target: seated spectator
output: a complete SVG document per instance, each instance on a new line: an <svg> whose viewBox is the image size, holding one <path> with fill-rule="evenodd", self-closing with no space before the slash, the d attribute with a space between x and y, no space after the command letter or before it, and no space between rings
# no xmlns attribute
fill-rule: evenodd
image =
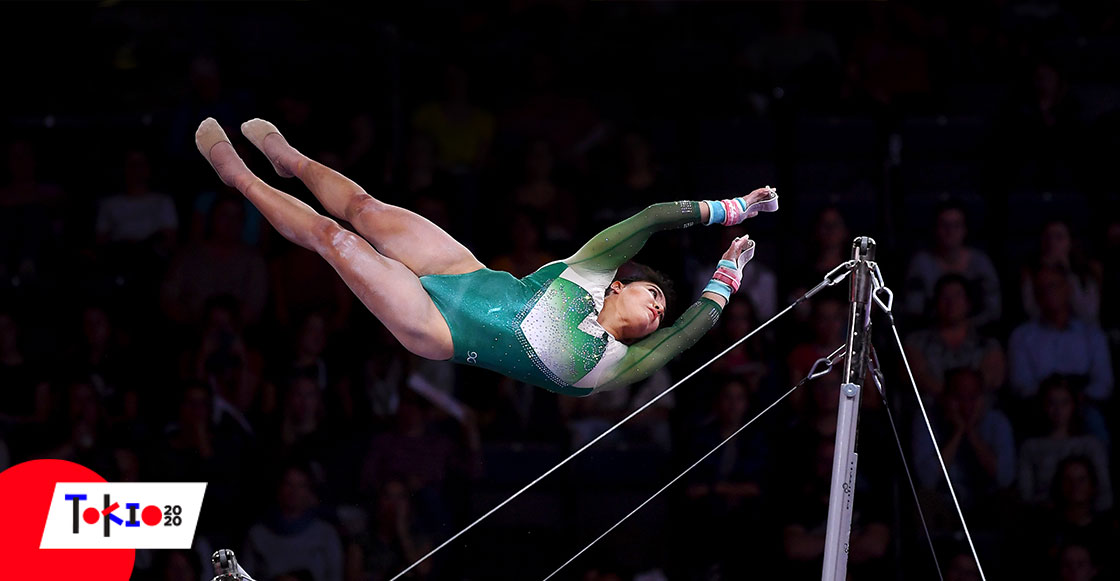
<svg viewBox="0 0 1120 581"><path fill-rule="evenodd" d="M153 581L198 581L204 574L204 569L195 551L187 549L171 549L155 551L148 576L141 578ZM208 573L212 572L212 566L207 562L205 571Z"/></svg>
<svg viewBox="0 0 1120 581"><path fill-rule="evenodd" d="M372 522L368 528L356 535L347 548L347 579L367 579L371 581L385 581L426 554L432 547L432 543L415 518L407 487L399 480L390 479L381 484L372 507ZM434 564L434 560L426 560L414 569L413 578L424 579L431 574Z"/></svg>
<svg viewBox="0 0 1120 581"><path fill-rule="evenodd" d="M1087 323L1098 324L1100 319L1102 272L1100 264L1088 258L1074 240L1068 223L1060 219L1052 219L1043 226L1038 253L1033 259L1030 265L1022 270L1021 279L1021 292L1024 311L1032 319L1040 319L1041 311L1034 293L1033 273L1043 266L1056 268L1065 272L1068 279L1073 316Z"/></svg>
<svg viewBox="0 0 1120 581"><path fill-rule="evenodd" d="M453 173L476 172L487 162L494 137L496 121L494 115L472 103L469 92L469 78L467 70L459 64L449 63L444 70L444 95L441 99L423 104L414 113L412 123L414 129L432 136L437 146L437 159L440 166Z"/></svg>
<svg viewBox="0 0 1120 581"><path fill-rule="evenodd" d="M1111 395L1113 387L1113 374L1107 340L1100 329L1089 325L1073 316L1068 275L1053 267L1040 267L1033 275L1035 293L1040 307L1040 319L1023 323L1012 332L1008 344L1009 366L1009 384L1013 395L1020 398L1028 398L1036 395L1043 379L1055 373L1088 377L1083 393L1091 400L1098 403Z"/></svg>
<svg viewBox="0 0 1120 581"><path fill-rule="evenodd" d="M1007 175L1004 181L1012 186L1024 186L1038 188L1054 188L1066 186L1077 176L1072 171L1083 150L1085 129L1081 119L1081 106L1065 75L1054 61L1038 60L1022 69L1027 74L1015 85L1019 88L1001 108L995 131L996 145L1005 154L994 160L1001 175ZM1000 167L1005 164L1015 164L1011 167Z"/></svg>
<svg viewBox="0 0 1120 581"><path fill-rule="evenodd" d="M52 430L54 447L45 453L46 457L78 463L110 479L115 481L116 466L107 414L99 401L95 389L82 376L65 382L64 393L66 402L59 417L54 419Z"/></svg>
<svg viewBox="0 0 1120 581"><path fill-rule="evenodd" d="M966 509L982 506L984 501L1014 483L1016 467L1015 445L1011 424L1002 412L990 407L992 398L983 389L983 380L979 372L966 368L958 368L947 372L944 391L939 399L939 406L931 411L930 423L940 442L930 442L925 422L920 418L916 418L913 425L914 466L919 486L927 490L944 490L944 477L933 446L937 445L953 480L953 486L962 505Z"/></svg>
<svg viewBox="0 0 1120 581"><path fill-rule="evenodd" d="M978 371L983 378L984 390L993 392L1004 383L1006 372L1006 363L1003 351L998 341L980 334L969 317L971 300L968 294L969 285L966 279L958 274L945 274L938 282L934 289L935 321L932 327L911 334L906 340L906 353L919 388L923 394L933 397L939 396L944 388L945 373L951 369L964 367Z"/></svg>
<svg viewBox="0 0 1120 581"><path fill-rule="evenodd" d="M235 298L228 295L218 295L207 300L201 326L201 334L195 346L183 353L181 375L183 379L203 380L214 389L214 418L216 423L226 419L233 422L247 435L253 432L250 415L255 411L271 412L275 407L272 385L262 380L264 365L263 355L244 338L240 307Z"/></svg>
<svg viewBox="0 0 1120 581"><path fill-rule="evenodd" d="M275 500L265 517L250 528L243 551L237 555L244 568L256 578L269 579L305 570L314 581L343 581L343 547L336 529L318 516L319 499L311 471L297 464L285 466L278 483Z"/></svg>
<svg viewBox="0 0 1120 581"><path fill-rule="evenodd" d="M1103 578L1098 576L1101 571L1098 562L1090 548L1084 544L1076 543L1070 543L1061 547L1057 559L1057 575L1053 578L1059 581L1091 581Z"/></svg>
<svg viewBox="0 0 1120 581"><path fill-rule="evenodd" d="M5 432L22 427L46 422L50 414L51 407L50 386L43 371L33 364L25 354L21 344L21 330L16 313L7 306L0 306L0 391L0 430Z"/></svg>
<svg viewBox="0 0 1120 581"><path fill-rule="evenodd" d="M779 489L783 494L779 506L783 556L787 567L782 569L789 578L806 579L819 574L823 561L834 449L834 437L822 437L795 457L808 460L809 469L790 469L791 473ZM885 497L868 488L870 480L857 477L855 494L858 501L854 504L848 548L848 566L852 578L884 578L887 570L886 556L890 541L889 517L884 503Z"/></svg>
<svg viewBox="0 0 1120 581"><path fill-rule="evenodd" d="M28 140L17 139L7 143L7 182L0 186L0 279L6 282L13 276L33 281L38 276L53 240L59 236L62 222L60 210L67 196L60 186L39 181L36 147Z"/></svg>
<svg viewBox="0 0 1120 581"><path fill-rule="evenodd" d="M759 393L765 381L770 378L770 369L773 365L772 356L773 346L769 336L764 332L755 335L746 341L741 342L713 363L710 368L713 373L742 377L752 395ZM706 351L719 352L731 346L760 326L753 301L748 299L729 302L721 317L721 325L710 338L706 337L704 342L713 345Z"/></svg>
<svg viewBox="0 0 1120 581"><path fill-rule="evenodd" d="M128 344L127 332L121 330L118 322L106 307L91 303L81 311L81 331L78 343L66 359L70 368L76 373L83 375L94 388L105 408L111 424L130 432L133 437L141 438L146 428L139 412L139 396L135 386L142 366Z"/></svg>
<svg viewBox="0 0 1120 581"><path fill-rule="evenodd" d="M555 163L551 144L546 139L534 139L526 146L523 167L523 177L512 193L512 203L519 208L530 208L539 213L538 231L541 244L547 248L554 248L558 245L565 246L573 240L577 231L579 216L577 209L577 198L557 183L554 175Z"/></svg>
<svg viewBox="0 0 1120 581"><path fill-rule="evenodd" d="M241 239L241 230L244 217L243 201L237 198L227 197L215 202L211 215L210 230L204 242L183 248L170 267L164 280L161 295L161 305L166 316L176 323L187 325L202 318L207 299L222 294L228 294L236 298L241 306L243 320L250 326L260 318L266 302L268 285L266 265L258 250L245 244Z"/></svg>
<svg viewBox="0 0 1120 581"><path fill-rule="evenodd" d="M395 417L395 423L391 431L373 436L363 461L359 491L372 495L382 481L396 479L405 483L416 504L417 514L424 526L430 530L449 525L447 482L456 477L476 478L481 475L480 451L474 425L470 422L464 423L465 445L461 445L435 429L429 417L430 407L413 392L407 391L401 394Z"/></svg>
<svg viewBox="0 0 1120 581"><path fill-rule="evenodd" d="M966 547L959 547L954 551L952 551L944 568L946 581L980 581L981 577L976 561L970 549Z"/></svg>
<svg viewBox="0 0 1120 581"><path fill-rule="evenodd" d="M661 368L644 380L616 390L602 392L595 397L577 398L561 398L557 402L570 434L570 444L572 448L581 447L604 432L619 421L670 387L674 381L666 368ZM670 392L641 414L633 418L606 437L602 445L636 446L646 444L652 444L666 451L671 447L669 416L675 405L674 394Z"/></svg>
<svg viewBox="0 0 1120 581"><path fill-rule="evenodd" d="M527 207L519 207L515 209L508 225L511 252L498 256L491 261L489 267L495 270L509 272L514 276L520 278L532 273L542 266L559 258L542 248L542 236L545 232L544 214L535 209Z"/></svg>
<svg viewBox="0 0 1120 581"><path fill-rule="evenodd" d="M298 325L291 350L290 367L283 373L288 377L301 377L311 379L318 390L325 394L334 379L333 372L328 366L325 354L328 346L329 330L327 321L322 313L312 312L304 316Z"/></svg>
<svg viewBox="0 0 1120 581"><path fill-rule="evenodd" d="M950 201L940 205L936 213L934 248L920 251L910 260L900 304L902 313L913 318L923 318L932 313L932 300L937 281L945 274L954 273L962 275L969 285L970 294L975 297L969 317L977 328L983 329L985 325L998 321L1002 311L999 279L992 261L984 251L965 244L967 232L967 216L963 205Z"/></svg>
<svg viewBox="0 0 1120 581"><path fill-rule="evenodd" d="M332 482L344 483L342 478L349 476L346 463L352 463L354 459L345 457L351 447L341 436L339 426L328 420L322 393L313 377L297 375L289 379L282 394L278 417L262 426L262 441L267 443L263 450L265 461L272 465L295 462L307 465ZM342 494L346 486L336 485L331 488L332 496L324 500L336 500L335 494Z"/></svg>
<svg viewBox="0 0 1120 581"><path fill-rule="evenodd" d="M139 149L131 149L124 154L124 187L122 193L111 195L100 201L95 228L98 243L102 245L112 244L147 245L163 256L168 256L175 245L179 222L174 202L169 195L154 191L150 186L151 170L147 154Z"/></svg>
<svg viewBox="0 0 1120 581"><path fill-rule="evenodd" d="M1101 511L1093 508L1099 497L1100 476L1094 468L1094 464L1087 456L1068 456L1061 461L1056 470L1051 488L1051 501L1047 509L1035 515L1030 527L1022 531L1023 541L1020 545L1027 555L1038 555L1030 560L1036 570L1045 566L1045 559L1059 559L1061 547L1068 544L1083 544L1088 548L1108 557L1120 541L1120 526L1114 511ZM1098 565L1108 564L1098 560Z"/></svg>
<svg viewBox="0 0 1120 581"><path fill-rule="evenodd" d="M741 522L758 522L763 512L761 503L768 469L769 451L765 429L754 429L731 440L689 474L685 494L690 522L688 526L690 546L687 552L705 567L721 561L734 561L738 551L733 546L754 545L763 540L761 535L749 534L742 530ZM690 463L716 447L761 410L752 404L752 397L743 382L737 379L729 379L723 382L713 406L712 414L691 438L686 461ZM726 573L733 564L724 562L721 567Z"/></svg>
<svg viewBox="0 0 1120 581"><path fill-rule="evenodd" d="M281 245L279 252L268 264L269 291L273 306L274 324L283 329L288 329L298 324L301 313L318 312L324 316L331 331L342 329L347 323L354 303L354 295L329 264L313 252L293 244ZM310 280L320 281L316 284L305 284Z"/></svg>
<svg viewBox="0 0 1120 581"><path fill-rule="evenodd" d="M228 424L215 424L213 417L213 399L207 384L193 381L184 387L175 404L175 417L166 427L161 438L152 444L146 457L145 470L153 481L209 482L206 493L207 510L200 515L199 534L214 536L227 542L238 526L246 525L240 519L248 516L245 500L255 498L253 487L247 485L260 470L253 455L247 453L251 444L242 433Z"/></svg>
<svg viewBox="0 0 1120 581"><path fill-rule="evenodd" d="M1075 455L1088 457L1093 463L1093 471L1098 477L1097 496L1094 500L1094 507L1098 510L1106 510L1112 507L1112 494L1110 482L1107 451L1101 441L1085 433L1083 418L1078 401L1080 396L1065 378L1058 376L1051 376L1044 381L1039 393L1039 400L1047 421L1048 428L1045 436L1029 438L1023 442L1020 453L1018 486L1022 499L1026 502L1036 504L1043 503L1051 498L1050 484L1054 479L1057 467L1064 459Z"/></svg>
<svg viewBox="0 0 1120 581"><path fill-rule="evenodd" d="M791 352L787 360L789 371L789 385L794 385L808 375L817 361L828 356L839 347L846 344L847 304L832 296L825 296L813 301L810 322L812 333L811 339L797 345ZM803 407L804 390L798 390L790 395L793 408L798 409Z"/></svg>

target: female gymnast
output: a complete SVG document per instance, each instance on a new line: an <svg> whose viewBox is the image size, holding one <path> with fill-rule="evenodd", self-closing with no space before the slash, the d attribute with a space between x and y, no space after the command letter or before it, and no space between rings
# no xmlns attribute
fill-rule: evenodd
<svg viewBox="0 0 1120 581"><path fill-rule="evenodd" d="M738 289L741 269L753 256L755 245L748 237L737 238L726 251L704 293L671 326L659 330L667 303L653 273L619 281L615 271L641 249L652 232L702 223L734 225L761 212L778 208L776 190L765 186L745 196L721 201L655 203L628 219L604 230L569 258L548 264L522 279L486 268L470 251L433 223L410 211L377 200L347 178L297 151L270 122L254 118L241 126L242 133L267 156L279 176L300 178L331 215L351 223L359 236L290 195L270 186L250 172L215 119L207 118L196 131L196 145L224 183L241 191L285 238L321 255L340 275L362 302L410 352L422 357L479 366L564 395L583 396L642 380L693 344L714 325L732 293Z"/></svg>

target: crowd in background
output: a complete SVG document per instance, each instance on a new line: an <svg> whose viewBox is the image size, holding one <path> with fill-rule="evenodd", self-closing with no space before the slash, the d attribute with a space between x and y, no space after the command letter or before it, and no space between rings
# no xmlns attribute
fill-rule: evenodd
<svg viewBox="0 0 1120 581"><path fill-rule="evenodd" d="M5 106L0 212L0 469L37 457L74 460L112 481L204 481L209 483L193 551L138 551L135 579L209 580L209 552L230 547L258 581L383 581L772 316L849 258L855 235L873 236L911 368L988 577L1072 581L1117 579L1117 416L1113 355L1120 346L1120 312L1111 301L1120 283L1120 182L1113 171L1120 148L1120 8L1106 3L998 0L967 3L590 3L559 1L480 3L409 2L361 19L315 3L162 6L111 2L54 9L23 5L0 43L13 58ZM522 276L571 253L599 230L654 202L727 198L766 185L778 187L782 208L733 228L699 226L655 235L638 259L675 279L678 314L699 294L731 238L748 232L760 248L716 328L691 350L641 384L586 398L567 398L487 372L413 357L366 311L324 260L282 239L239 193L223 186L194 148L192 131L208 115L219 119L257 175L315 206L299 182L278 179L236 130L247 118L268 118L303 152L356 180L373 196L421 213L467 245L488 267ZM847 282L797 306L412 573L412 580L541 578L779 397L846 339ZM682 579L815 578L822 562L840 376L837 371L807 383L568 568L566 578L585 581ZM858 442L860 459L848 560L852 579L980 579L887 320L876 314L874 333L886 396L865 384ZM441 406L433 391L455 398L464 408ZM925 518L918 519L907 467Z"/></svg>

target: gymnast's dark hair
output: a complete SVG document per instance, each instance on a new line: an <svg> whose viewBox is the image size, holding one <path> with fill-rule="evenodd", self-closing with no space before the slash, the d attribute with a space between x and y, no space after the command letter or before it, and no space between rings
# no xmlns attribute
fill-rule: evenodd
<svg viewBox="0 0 1120 581"><path fill-rule="evenodd" d="M649 282L660 288L665 297L666 305L665 320L668 316L670 308L676 300L676 296L672 281L664 274L646 265L631 261L622 266L614 279L626 285L635 282Z"/></svg>

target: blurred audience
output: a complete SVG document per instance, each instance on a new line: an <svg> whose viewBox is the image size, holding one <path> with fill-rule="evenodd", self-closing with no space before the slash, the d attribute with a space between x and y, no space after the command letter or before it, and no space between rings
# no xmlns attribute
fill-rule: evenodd
<svg viewBox="0 0 1120 581"><path fill-rule="evenodd" d="M946 372L956 368L968 368L979 372L983 379L983 386L986 391L993 392L1004 384L1007 372L1005 356L999 342L978 332L969 316L971 301L968 293L969 285L967 279L957 274L946 274L937 281L933 294L935 317L932 327L914 332L907 337L905 348L919 389L926 395L936 397L943 391Z"/></svg>
<svg viewBox="0 0 1120 581"><path fill-rule="evenodd" d="M999 319L1002 311L1000 283L997 272L987 253L980 249L965 244L968 229L966 209L963 205L950 201L940 205L935 214L934 245L932 249L920 251L912 257L906 275L901 303L903 313L915 319L929 317L933 308L932 300L937 281L945 274L954 273L962 275L969 284L968 292L973 298L969 317L974 325L981 329Z"/></svg>
<svg viewBox="0 0 1120 581"><path fill-rule="evenodd" d="M1033 274L1041 267L1053 267L1066 273L1072 308L1072 315L1089 324L1098 324L1101 306L1102 267L1099 263L1088 258L1073 238L1073 234L1068 223L1063 220L1050 220L1043 226L1038 253L1030 266L1023 269L1021 277L1021 289L1023 309L1031 319L1041 318L1041 309L1035 296Z"/></svg>

